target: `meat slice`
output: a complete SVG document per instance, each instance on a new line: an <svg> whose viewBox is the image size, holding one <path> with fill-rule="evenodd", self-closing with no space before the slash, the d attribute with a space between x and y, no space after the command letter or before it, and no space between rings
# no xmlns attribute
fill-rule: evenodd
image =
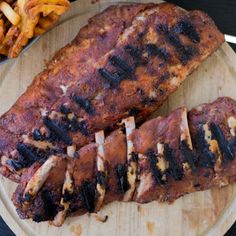
<svg viewBox="0 0 236 236"><path fill-rule="evenodd" d="M192 145L188 127L187 116L187 108L179 108L173 112L166 118L159 117L147 122L134 132L131 137L134 143L135 150L139 155L139 184L135 198L135 200L142 203L149 202L153 200L168 201L171 199L176 197L181 190L182 186L187 190L187 185L191 185L191 180L188 173L191 173L195 168L195 161L189 156L185 156L182 150L183 145L188 150L192 150Z"/></svg>
<svg viewBox="0 0 236 236"><path fill-rule="evenodd" d="M119 129L114 131L106 138L104 146L105 154L105 160L107 167L107 185L106 183L107 188L104 203L108 203L114 201L122 201L124 194L127 190L129 188L128 184L127 175L127 148L126 137L122 130Z"/></svg>
<svg viewBox="0 0 236 236"><path fill-rule="evenodd" d="M80 149L77 159L71 160L74 164L73 172L72 176L74 183L74 191L72 195L71 200L70 208L68 213L82 214L86 212L93 212L95 209L95 204L97 196L96 193L96 183L97 169L96 165L97 149L97 145L93 143Z"/></svg>
<svg viewBox="0 0 236 236"><path fill-rule="evenodd" d="M63 156L67 146L76 145L77 149L92 141L95 132L108 128L114 128L115 124L129 115L135 115L136 120L142 120L164 102L170 94L176 90L184 79L224 42L224 38L213 22L205 13L198 11L186 11L172 4L166 3L162 4L136 4L121 6L113 6L91 19L88 25L82 28L74 40L68 45L59 51L48 64L45 70L36 76L32 84L11 109L0 118L0 156L5 158L1 161L0 172L4 175L18 182L24 169L30 167L33 163L53 154ZM44 148L39 147L39 142L44 142ZM21 144L25 145L23 150L19 148ZM45 146L50 146L49 151Z"/></svg>
<svg viewBox="0 0 236 236"><path fill-rule="evenodd" d="M195 182L196 188L200 190L208 188L214 185L219 186L224 186L235 181L235 175L236 161L235 163L236 139L235 135L236 127L236 102L230 98L226 97L220 98L210 104L203 104L191 110L188 115L191 135L198 157L199 167L198 179Z"/></svg>
<svg viewBox="0 0 236 236"><path fill-rule="evenodd" d="M185 194L214 187L220 187L225 186L236 181L235 169L236 165L236 102L230 98L225 97L218 99L212 103L200 105L188 112L185 107L178 108L165 117L158 117L146 122L136 130L135 127L134 118L130 117L122 121L125 125L114 131L104 139L104 132L100 131L96 133L96 143L91 143L78 150L74 150L71 158L61 158L53 155L43 162L36 162L24 172L21 178L21 182L13 196L13 201L21 218L31 218L36 221L53 220L53 225L61 226L67 216L89 212L96 212L104 205L114 201L136 201L140 203L146 203L154 200L172 202Z"/></svg>
<svg viewBox="0 0 236 236"><path fill-rule="evenodd" d="M13 202L16 206L17 212L22 219L30 218L37 222L44 221L53 220L59 210L61 210L60 202L62 190L61 188L64 182L66 169L66 160L61 158L57 159L59 160L54 159L54 166L48 171L50 172L45 172L40 175L37 174L39 170L43 168L46 169L47 161L41 165L39 162L34 163L21 177L21 182L17 188L12 198ZM34 197L27 192L26 191L29 184L36 189L37 187L37 193ZM49 157L48 161L51 159Z"/></svg>

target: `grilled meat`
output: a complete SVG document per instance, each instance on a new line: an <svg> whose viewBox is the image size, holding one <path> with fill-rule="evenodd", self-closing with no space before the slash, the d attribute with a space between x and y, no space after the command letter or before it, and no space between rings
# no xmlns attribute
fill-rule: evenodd
<svg viewBox="0 0 236 236"><path fill-rule="evenodd" d="M135 4L123 6L113 6L91 19L88 25L82 28L74 40L68 45L59 51L48 64L46 69L35 78L32 84L11 109L0 118L0 151L1 161L0 172L15 181L19 181L21 174L35 162L45 161L51 155L67 157L65 150L77 149L94 140L94 132L108 128L113 128L116 123L129 115L135 115L136 120L141 120L157 108L167 99L168 95L175 91L186 77L223 43L224 38L213 22L205 13L198 11L188 12L174 5L166 3L164 4ZM132 182L132 190L124 197L128 200L131 196L134 188L134 182ZM135 169L135 163L130 163L129 171ZM118 169L120 176L123 171L123 167ZM128 178L134 179L131 173Z"/></svg>
<svg viewBox="0 0 236 236"><path fill-rule="evenodd" d="M86 212L97 212L101 206L115 200L124 201L135 201L141 203L146 203L154 200L170 202L188 193L211 188L225 186L235 181L236 131L236 102L229 98L223 97L210 104L204 104L195 108L188 112L185 107L179 108L174 111L167 117L158 117L146 122L136 130L133 117L123 120L124 125L104 139L104 135L102 131L96 134L96 142L85 146L78 152L74 158L58 159L53 156L43 163L35 163L22 175L20 183L12 199L21 218L31 218L37 221L42 220L50 220L57 226L62 225L66 217L72 214L82 214ZM54 157L54 167L45 174L47 178L39 177L36 185L31 185L38 175L38 170L47 169L45 165ZM54 204L53 212L44 211L47 204L46 199ZM60 167L62 175L54 179L49 177ZM30 192L29 189L37 189L37 194ZM45 192L51 195L45 198ZM66 177L69 171L71 178ZM38 189L37 183L42 187ZM67 163L67 169L65 163L65 159ZM62 180L64 175L64 185Z"/></svg>

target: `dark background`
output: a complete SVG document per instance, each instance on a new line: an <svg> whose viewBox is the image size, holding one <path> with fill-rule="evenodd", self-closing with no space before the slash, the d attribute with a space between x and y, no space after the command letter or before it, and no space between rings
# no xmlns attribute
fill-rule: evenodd
<svg viewBox="0 0 236 236"><path fill-rule="evenodd" d="M236 0L181 0L169 0L169 2L171 2L181 6L182 7L188 9L196 9L203 10L209 14L215 21L218 26L223 33L232 35L236 36ZM0 236L14 236L14 235L8 227L0 217ZM227 233L225 236L235 236L236 234L236 222ZM236 45L231 45L234 49L236 52Z"/></svg>

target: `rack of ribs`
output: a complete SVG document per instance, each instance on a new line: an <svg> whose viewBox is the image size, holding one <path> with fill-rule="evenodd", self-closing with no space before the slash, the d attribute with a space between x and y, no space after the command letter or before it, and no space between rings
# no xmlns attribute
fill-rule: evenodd
<svg viewBox="0 0 236 236"><path fill-rule="evenodd" d="M162 202L172 202L185 194L214 187L222 187L236 181L236 164L236 101L223 96L212 103L201 105L187 112L187 108L182 107L175 110L167 117L158 117L146 122L138 128L135 127L134 117L125 118L120 127L105 138L103 130L96 133L96 142L84 146L76 154L76 158L62 158L52 155L43 163L38 162L34 164L24 172L12 199L21 218L30 218L37 222L49 220L56 226L61 226L67 216L89 212L98 212L102 206L113 201L135 201L141 203L145 203L155 200Z"/></svg>
<svg viewBox="0 0 236 236"><path fill-rule="evenodd" d="M110 131L115 129L115 125L124 118L130 116L135 116L137 122L143 120L163 103L171 93L175 91L186 78L195 69L224 42L224 38L210 18L204 13L200 11L186 11L172 4L165 3L163 4L136 4L121 6L113 6L90 19L88 25L82 28L74 40L56 53L43 72L37 75L27 90L17 101L13 107L0 118L0 173L5 176L15 181L19 181L22 173L34 163L43 162L53 155L63 157L75 152L81 147L95 139L94 133L100 130ZM64 161L59 161L62 165Z"/></svg>

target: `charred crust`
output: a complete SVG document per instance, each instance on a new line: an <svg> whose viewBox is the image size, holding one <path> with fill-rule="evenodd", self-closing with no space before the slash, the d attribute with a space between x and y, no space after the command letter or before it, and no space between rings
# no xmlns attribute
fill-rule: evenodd
<svg viewBox="0 0 236 236"><path fill-rule="evenodd" d="M43 201L43 205L45 216L46 219L50 219L50 220L54 219L55 215L56 217L57 211L57 206L54 202L54 200L52 194L48 189L44 189L41 194L41 197Z"/></svg>
<svg viewBox="0 0 236 236"><path fill-rule="evenodd" d="M45 138L41 133L39 129L34 129L33 134L32 135L34 140L39 141L41 141L45 139Z"/></svg>
<svg viewBox="0 0 236 236"><path fill-rule="evenodd" d="M160 78L160 81L163 82L169 79L170 77L170 73L168 72L166 72L162 74Z"/></svg>
<svg viewBox="0 0 236 236"><path fill-rule="evenodd" d="M107 181L106 173L102 171L98 171L96 177L96 182L101 185L104 186L106 185L106 179Z"/></svg>
<svg viewBox="0 0 236 236"><path fill-rule="evenodd" d="M71 112L70 108L69 108L65 105L63 103L60 107L60 112L65 115L67 115Z"/></svg>
<svg viewBox="0 0 236 236"><path fill-rule="evenodd" d="M183 46L183 47L179 49L180 55L181 53L180 60L184 66L185 65L186 65L190 59L191 60L195 55L197 55L198 52L197 49L191 46Z"/></svg>
<svg viewBox="0 0 236 236"><path fill-rule="evenodd" d="M197 31L196 32L196 28L189 19L182 19L182 20L178 22L176 26L174 28L175 33L180 34L186 35L193 43L200 43L200 37Z"/></svg>
<svg viewBox="0 0 236 236"><path fill-rule="evenodd" d="M134 47L128 44L129 45L124 46L126 47L124 48L127 53L135 60L139 60L141 58L142 54L142 50L137 47Z"/></svg>
<svg viewBox="0 0 236 236"><path fill-rule="evenodd" d="M33 152L33 156L31 155L20 155L19 159L17 160L11 159L7 160L7 164L12 167L13 167L15 171L17 171L21 169L26 168L30 166L34 163L38 161L38 162L42 162L46 160L50 155L55 154L55 153L60 151L61 150L51 149L47 148L46 150L36 148L36 147L29 146L25 144L19 144L21 145L25 145L27 148L28 152L32 154Z"/></svg>
<svg viewBox="0 0 236 236"><path fill-rule="evenodd" d="M145 46L147 51L150 56L157 56L161 59L165 61L167 61L168 60L170 55L169 54L165 48L158 47L154 44L146 44Z"/></svg>
<svg viewBox="0 0 236 236"><path fill-rule="evenodd" d="M124 49L125 49L126 53L128 53L132 58L135 64L135 67L142 65L146 65L148 62L148 60L142 57L142 49L133 46L128 44L129 45L126 45Z"/></svg>
<svg viewBox="0 0 236 236"><path fill-rule="evenodd" d="M209 168L213 168L215 164L216 158L215 154L209 151L209 145L206 141L204 135L205 137L205 134L202 126L198 128L195 138L196 146L197 153L199 162L198 165L202 167Z"/></svg>
<svg viewBox="0 0 236 236"><path fill-rule="evenodd" d="M177 182L178 181L182 180L183 176L184 176L182 168L180 167L175 158L175 154L173 148L172 150L168 144L164 144L164 156L165 160L169 163L169 166L167 170L167 174L174 178Z"/></svg>
<svg viewBox="0 0 236 236"><path fill-rule="evenodd" d="M89 129L88 131L87 123L84 121L79 121L77 125L78 126L78 130L85 136L89 136L90 134Z"/></svg>
<svg viewBox="0 0 236 236"><path fill-rule="evenodd" d="M136 162L138 162L138 154L134 152L131 152L130 156L131 154L131 161Z"/></svg>
<svg viewBox="0 0 236 236"><path fill-rule="evenodd" d="M114 74L110 72L104 68L100 68L98 71L98 72L100 75L105 81L109 86L109 88L114 88L118 87L121 81L121 79L119 75L118 74Z"/></svg>
<svg viewBox="0 0 236 236"><path fill-rule="evenodd" d="M139 108L134 107L132 108L131 108L129 112L129 116L136 116L141 112Z"/></svg>
<svg viewBox="0 0 236 236"><path fill-rule="evenodd" d="M193 187L197 189L199 189L201 186L201 184L197 183L196 184L195 183Z"/></svg>
<svg viewBox="0 0 236 236"><path fill-rule="evenodd" d="M21 156L25 159L30 159L28 160L36 161L40 159L39 156L36 155L31 149L28 145L24 144L18 144L17 146L17 150Z"/></svg>
<svg viewBox="0 0 236 236"><path fill-rule="evenodd" d="M7 159L7 164L12 167L15 171L17 171L24 168L25 167L29 166L27 164L20 160L16 160L10 159L8 161Z"/></svg>
<svg viewBox="0 0 236 236"><path fill-rule="evenodd" d="M83 98L77 95L73 94L72 97L73 101L75 101L78 106L84 110L86 110L84 111L90 115L94 115L95 113L95 109L92 104L90 100L86 98Z"/></svg>
<svg viewBox="0 0 236 236"><path fill-rule="evenodd" d="M67 190L65 190L62 196L62 197L65 203L66 202L71 202L74 198L74 194Z"/></svg>
<svg viewBox="0 0 236 236"><path fill-rule="evenodd" d="M90 133L88 129L86 121L82 120L83 121L77 121L79 120L75 117L71 118L73 119L67 119L66 124L67 122L67 130L74 132L78 131L85 136L89 136Z"/></svg>
<svg viewBox="0 0 236 236"><path fill-rule="evenodd" d="M218 124L212 122L210 125L210 129L212 133L214 139L216 139L218 143L220 150L223 156L226 160L232 161L234 158L234 153L231 146L230 146L228 141L227 141L223 132L219 125L216 125Z"/></svg>
<svg viewBox="0 0 236 236"><path fill-rule="evenodd" d="M195 155L191 149L190 150L188 143L187 145L186 141L181 141L180 148L181 151L185 161L188 163L193 172L195 172L197 168L196 163L196 159L197 159Z"/></svg>
<svg viewBox="0 0 236 236"><path fill-rule="evenodd" d="M44 220L43 216L40 214L35 214L37 215L33 216L33 221L37 223L38 223Z"/></svg>
<svg viewBox="0 0 236 236"><path fill-rule="evenodd" d="M124 193L130 188L127 177L127 166L124 164L118 164L115 169L116 169L116 174L118 181L118 188L119 192L123 194Z"/></svg>
<svg viewBox="0 0 236 236"><path fill-rule="evenodd" d="M208 171L204 173L204 177L208 178L210 176L210 172Z"/></svg>
<svg viewBox="0 0 236 236"><path fill-rule="evenodd" d="M31 194L27 192L26 194L25 192L24 199L21 199L25 202L31 202L33 197L30 195Z"/></svg>
<svg viewBox="0 0 236 236"><path fill-rule="evenodd" d="M151 97L143 97L141 101L141 103L145 106L149 106L153 105L156 101L156 99Z"/></svg>
<svg viewBox="0 0 236 236"><path fill-rule="evenodd" d="M110 58L110 62L113 63L111 64L119 68L120 69L129 76L130 74L131 76L134 72L134 68L130 66L123 60L119 57L117 56L113 56Z"/></svg>
<svg viewBox="0 0 236 236"><path fill-rule="evenodd" d="M183 65L186 65L190 59L191 60L195 55L199 54L198 53L197 49L191 46L189 46L183 45L178 35L178 34L173 31L171 31L168 27L163 25L159 25L158 27L157 25L157 31L160 33L164 34L165 37L170 44L171 45L173 46L178 53L179 55L179 59Z"/></svg>
<svg viewBox="0 0 236 236"><path fill-rule="evenodd" d="M144 90L141 88L137 88L137 94L140 96L144 96L145 94Z"/></svg>
<svg viewBox="0 0 236 236"><path fill-rule="evenodd" d="M92 212L94 211L95 207L95 187L93 183L86 181L85 181L81 187L80 191L83 203L86 210L91 213Z"/></svg>
<svg viewBox="0 0 236 236"><path fill-rule="evenodd" d="M153 150L148 150L146 154L147 157L149 161L150 169L155 180L157 184L162 185L166 183L162 180L162 174L158 167L157 166L158 161L157 156L154 152Z"/></svg>
<svg viewBox="0 0 236 236"><path fill-rule="evenodd" d="M55 137L61 141L63 141L65 144L70 145L72 144L72 140L67 132L67 130L63 127L62 127L54 121L49 118L50 117L45 117L43 121L44 121L44 124L47 128L50 131L51 135Z"/></svg>

